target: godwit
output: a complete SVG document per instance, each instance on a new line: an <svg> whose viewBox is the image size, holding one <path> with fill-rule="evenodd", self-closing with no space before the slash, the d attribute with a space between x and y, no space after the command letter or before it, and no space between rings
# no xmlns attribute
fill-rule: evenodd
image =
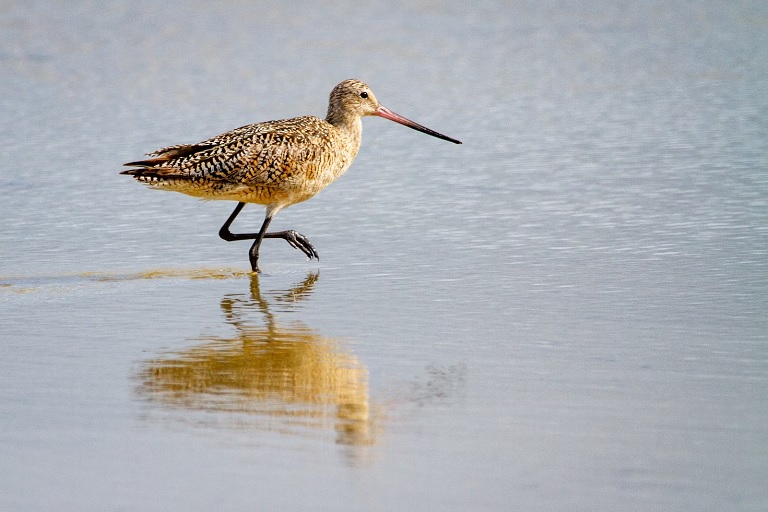
<svg viewBox="0 0 768 512"><path fill-rule="evenodd" d="M219 236L226 241L254 239L248 255L253 271L259 272L258 263L260 244L264 238L281 238L311 258L319 258L315 249L305 236L295 231L266 232L275 214L283 208L309 199L338 178L350 167L360 147L363 116L380 116L441 139L460 144L457 140L434 131L394 113L380 104L369 87L359 80L346 80L337 85L330 94L328 110L325 120L310 116L247 125L198 143L169 146L148 154L151 158L124 164L137 168L120 172L157 189L175 191L204 199L233 200L239 203L219 231ZM234 234L229 227L247 202L266 205L266 216L258 233Z"/></svg>

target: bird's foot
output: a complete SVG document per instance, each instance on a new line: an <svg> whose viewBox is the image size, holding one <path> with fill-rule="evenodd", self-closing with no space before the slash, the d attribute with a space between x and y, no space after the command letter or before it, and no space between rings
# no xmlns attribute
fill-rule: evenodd
<svg viewBox="0 0 768 512"><path fill-rule="evenodd" d="M258 266L258 255L256 255L255 259L253 254L249 253L249 260L252 268L252 272L259 274L261 271Z"/></svg>
<svg viewBox="0 0 768 512"><path fill-rule="evenodd" d="M319 255L307 237L293 230L289 230L279 233L280 237L284 239L294 248L302 251L310 259L314 258L319 260Z"/></svg>

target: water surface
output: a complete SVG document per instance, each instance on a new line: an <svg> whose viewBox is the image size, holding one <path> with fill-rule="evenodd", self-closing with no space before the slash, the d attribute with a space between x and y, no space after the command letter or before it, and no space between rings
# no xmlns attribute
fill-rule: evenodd
<svg viewBox="0 0 768 512"><path fill-rule="evenodd" d="M768 100L768 11L763 2L685 2L607 2L518 2L290 5L261 7L247 3L115 2L98 8L90 3L11 2L0 8L0 134L6 142L0 184L0 507L4 510L240 510L248 508L308 510L765 510L768 469ZM390 109L465 142L458 147L379 119L365 119L362 151L348 174L312 200L278 213L274 229L295 229L310 237L322 259L310 262L279 239L264 242L260 277L248 273L247 244L221 242L216 233L235 205L146 190L118 173L122 163L169 144L200 140L248 122L325 112L328 92L338 81L353 77L365 80ZM260 226L263 211L249 205L234 226L243 231Z"/></svg>

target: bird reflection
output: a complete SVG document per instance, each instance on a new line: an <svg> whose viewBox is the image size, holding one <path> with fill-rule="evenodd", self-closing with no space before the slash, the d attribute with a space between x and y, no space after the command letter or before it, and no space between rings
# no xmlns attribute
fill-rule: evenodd
<svg viewBox="0 0 768 512"><path fill-rule="evenodd" d="M375 413L369 403L367 371L355 356L342 351L336 341L325 337L299 322L281 324L278 320L280 313L288 314L311 295L319 275L312 273L289 289L261 294L258 273L250 276L250 294L228 295L221 300L220 306L227 323L236 329L232 337L211 337L196 338L197 346L145 362L139 373L139 394L148 400L171 408L215 413L214 422L224 421L234 425L301 435L310 435L324 430L334 432L337 443L352 446L369 445L374 442Z"/></svg>

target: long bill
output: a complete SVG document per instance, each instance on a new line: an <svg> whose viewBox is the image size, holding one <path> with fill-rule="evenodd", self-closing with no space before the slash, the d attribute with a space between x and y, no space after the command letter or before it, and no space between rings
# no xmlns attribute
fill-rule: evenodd
<svg viewBox="0 0 768 512"><path fill-rule="evenodd" d="M415 122L401 116L382 106L380 106L375 110L375 115L388 119L413 129L443 140L449 141L456 144L462 144L462 142L456 139L447 136L425 127Z"/></svg>

